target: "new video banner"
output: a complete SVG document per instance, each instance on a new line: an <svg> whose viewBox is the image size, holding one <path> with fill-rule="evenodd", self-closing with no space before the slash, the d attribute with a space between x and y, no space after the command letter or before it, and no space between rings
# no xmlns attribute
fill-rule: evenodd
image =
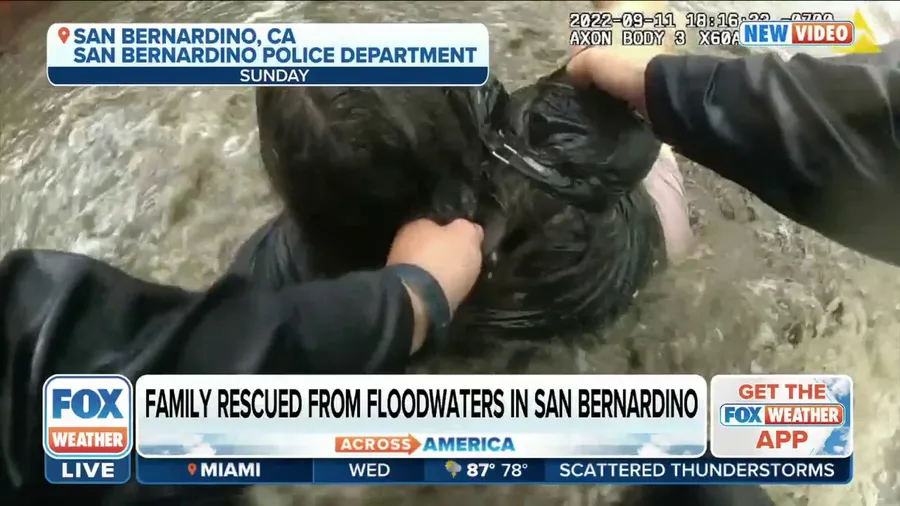
<svg viewBox="0 0 900 506"><path fill-rule="evenodd" d="M243 485L262 484L524 484L616 484L620 485L675 484L845 484L852 480L852 458L812 459L767 459L763 460L703 458L559 459L260 459L152 459L137 457L137 481L147 485L202 484Z"/></svg>
<svg viewBox="0 0 900 506"><path fill-rule="evenodd" d="M60 23L50 26L47 35L47 78L55 86L481 86L489 76L489 34L485 25L474 23L401 23L391 24L301 23L291 24L185 23Z"/></svg>

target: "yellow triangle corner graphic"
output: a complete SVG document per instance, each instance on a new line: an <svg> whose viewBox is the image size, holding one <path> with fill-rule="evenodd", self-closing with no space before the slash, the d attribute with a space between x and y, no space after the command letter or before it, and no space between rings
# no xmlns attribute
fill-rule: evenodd
<svg viewBox="0 0 900 506"><path fill-rule="evenodd" d="M858 8L855 12L852 20L857 31L860 32L864 32L870 35L873 33L870 27L859 9Z"/></svg>
<svg viewBox="0 0 900 506"><path fill-rule="evenodd" d="M833 52L840 54L871 54L880 53L881 51L880 47L876 44L868 34L862 34L852 46L838 47L833 47Z"/></svg>
<svg viewBox="0 0 900 506"><path fill-rule="evenodd" d="M874 35L866 20L858 8L855 12L852 20L854 24L857 38L856 42L852 45L847 47L838 47L832 48L834 52L840 54L867 54L880 53L881 51L874 39Z"/></svg>

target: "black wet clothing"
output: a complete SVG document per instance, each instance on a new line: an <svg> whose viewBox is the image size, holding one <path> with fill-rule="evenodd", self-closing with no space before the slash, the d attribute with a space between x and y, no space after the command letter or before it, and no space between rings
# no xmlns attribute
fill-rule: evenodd
<svg viewBox="0 0 900 506"><path fill-rule="evenodd" d="M211 504L221 488L193 487L53 487L44 483L41 438L41 385L53 373L122 373L134 380L142 374L376 372L402 371L410 348L412 317L408 296L398 277L382 271L351 274L333 281L310 281L302 285L259 286L235 269L204 292L193 292L138 280L100 262L79 255L44 251L15 251L0 261L0 457L0 497L9 505L49 504L60 501L90 501L94 504L144 504L164 498L165 504ZM900 43L892 43L879 55L861 55L821 60L800 56L786 63L771 55L732 60L704 57L659 57L647 68L649 117L659 135L686 155L750 189L782 213L860 251L900 264L900 234L895 234L900 198L900 69ZM687 500L666 487L653 489L638 505L700 504L705 498ZM752 496L741 488L722 487L728 496L711 499L719 506ZM681 490L703 492L708 487L689 487ZM251 271L271 268L258 263ZM767 502L763 494L753 505Z"/></svg>
<svg viewBox="0 0 900 506"><path fill-rule="evenodd" d="M679 152L744 187L784 215L840 243L881 260L900 265L900 81L900 40L881 46L882 52L817 59L803 54L786 61L773 54L736 59L701 56L658 56L651 61L645 74L647 113L657 135Z"/></svg>
<svg viewBox="0 0 900 506"><path fill-rule="evenodd" d="M41 400L44 380L55 373L120 373L135 381L143 374L214 374L403 373L411 346L413 317L409 296L399 277L389 270L349 274L333 281L314 281L271 288L238 274L228 274L200 293L142 281L97 260L71 253L21 250L9 253L0 263L0 451L0 497L8 505L51 504L51 500L89 499L93 504L107 504L91 494L101 493L118 504L130 504L122 497L133 493L146 499L171 493L171 488L154 487L138 494L126 487L52 487L45 482L43 468Z"/></svg>

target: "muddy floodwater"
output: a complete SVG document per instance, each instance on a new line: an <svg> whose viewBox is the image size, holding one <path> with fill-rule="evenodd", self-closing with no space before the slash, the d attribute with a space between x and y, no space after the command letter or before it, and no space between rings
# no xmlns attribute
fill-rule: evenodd
<svg viewBox="0 0 900 506"><path fill-rule="evenodd" d="M251 90L246 89L134 88L54 89L47 84L44 68L46 27L52 22L99 22L476 21L486 23L492 34L494 69L512 88L553 69L566 54L567 12L588 6L579 2L107 2L58 2L21 25L0 60L0 254L16 247L59 248L98 257L141 277L193 288L203 287L221 273L240 241L277 210L259 167ZM855 479L850 485L827 487L769 487L779 506L900 506L900 270L860 256L782 218L743 191L696 166L684 161L697 244L693 258L664 274L639 295L637 307L607 333L586 336L577 344L509 345L478 358L441 360L426 369L438 372L678 372L711 375L724 372L847 373L855 379ZM256 487L247 500L266 506L352 504L419 505L612 505L623 489L614 487ZM807 2L670 2L673 10L767 11L781 15L811 8ZM885 2L833 2L826 5L846 17L862 4L882 37L898 36L898 8Z"/></svg>

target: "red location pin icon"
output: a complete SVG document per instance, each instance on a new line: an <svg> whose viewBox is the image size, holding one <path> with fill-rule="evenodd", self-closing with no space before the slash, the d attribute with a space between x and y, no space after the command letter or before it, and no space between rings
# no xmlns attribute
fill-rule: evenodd
<svg viewBox="0 0 900 506"><path fill-rule="evenodd" d="M69 29L65 27L61 27L58 31L58 36L64 45L67 41L70 35L70 33Z"/></svg>
<svg viewBox="0 0 900 506"><path fill-rule="evenodd" d="M197 469L197 465L194 463L190 463L187 465L187 469L190 475L194 475Z"/></svg>

